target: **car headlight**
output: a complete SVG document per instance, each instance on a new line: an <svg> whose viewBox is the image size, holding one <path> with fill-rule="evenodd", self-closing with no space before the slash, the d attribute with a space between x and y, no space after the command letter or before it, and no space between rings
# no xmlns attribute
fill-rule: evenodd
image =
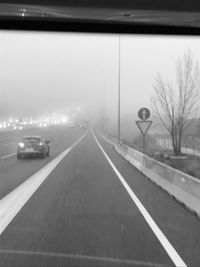
<svg viewBox="0 0 200 267"><path fill-rule="evenodd" d="M19 144L18 142L18 146L22 148L24 147L24 143L20 142Z"/></svg>

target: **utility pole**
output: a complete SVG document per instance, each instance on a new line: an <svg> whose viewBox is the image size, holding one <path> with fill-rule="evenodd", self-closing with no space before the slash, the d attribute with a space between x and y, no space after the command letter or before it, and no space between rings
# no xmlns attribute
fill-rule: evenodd
<svg viewBox="0 0 200 267"><path fill-rule="evenodd" d="M120 33L119 35L119 52L118 50L119 54L119 64L118 68L119 66L118 73L118 140L120 143L121 137L121 130L120 125L121 127L120 123L121 121L120 114L121 116L120 111L120 107L121 109L120 102L121 93L120 90L120 51L121 53L120 48Z"/></svg>

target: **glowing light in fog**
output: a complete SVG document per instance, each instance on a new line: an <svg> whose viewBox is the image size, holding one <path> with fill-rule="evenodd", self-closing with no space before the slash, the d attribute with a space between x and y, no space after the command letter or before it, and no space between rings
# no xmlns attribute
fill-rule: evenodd
<svg viewBox="0 0 200 267"><path fill-rule="evenodd" d="M66 117L62 117L62 121L61 119L62 123L66 123L69 122L69 118L65 116Z"/></svg>
<svg viewBox="0 0 200 267"><path fill-rule="evenodd" d="M81 110L81 106L78 106L77 109L78 112L82 111Z"/></svg>
<svg viewBox="0 0 200 267"><path fill-rule="evenodd" d="M24 143L20 142L20 143L17 144L22 148L24 147Z"/></svg>

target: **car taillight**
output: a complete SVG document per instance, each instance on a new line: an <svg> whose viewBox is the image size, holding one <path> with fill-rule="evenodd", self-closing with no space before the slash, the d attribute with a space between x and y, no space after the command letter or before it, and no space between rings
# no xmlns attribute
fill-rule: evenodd
<svg viewBox="0 0 200 267"><path fill-rule="evenodd" d="M19 144L18 142L18 146L22 148L25 146L24 143L20 142Z"/></svg>

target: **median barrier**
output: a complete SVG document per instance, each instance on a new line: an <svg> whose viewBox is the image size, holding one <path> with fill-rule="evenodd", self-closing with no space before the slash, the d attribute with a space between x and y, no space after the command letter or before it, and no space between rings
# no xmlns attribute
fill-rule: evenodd
<svg viewBox="0 0 200 267"><path fill-rule="evenodd" d="M163 163L157 161L123 144L115 143L114 146L115 150L123 157L140 171L147 177L155 183L166 191L180 202L184 204L187 207L194 212L200 217L200 180L197 179L187 174L173 168Z"/></svg>
<svg viewBox="0 0 200 267"><path fill-rule="evenodd" d="M101 132L99 131L97 131L100 136L107 142L114 146L114 145L118 143L118 142L117 138L113 137L112 137L109 135L105 133L101 134Z"/></svg>

